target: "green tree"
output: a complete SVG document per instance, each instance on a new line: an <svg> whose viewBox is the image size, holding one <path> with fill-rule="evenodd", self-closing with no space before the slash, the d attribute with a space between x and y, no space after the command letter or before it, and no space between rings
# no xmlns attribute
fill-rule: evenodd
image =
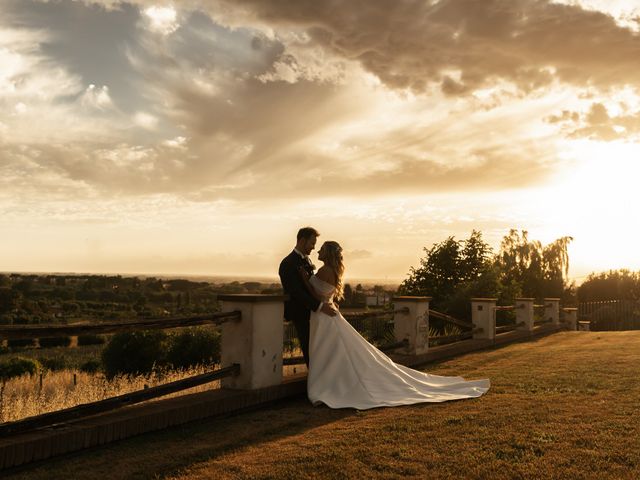
<svg viewBox="0 0 640 480"><path fill-rule="evenodd" d="M403 295L421 295L433 297L432 303L435 309L447 310L447 299L453 296L460 286L478 281L482 277L488 274L492 268L492 249L482 238L481 233L474 230L468 239L458 241L452 236L442 242L435 244L429 249L425 248L426 256L420 260L420 265L417 269L412 267L409 276L400 286L399 293Z"/></svg>
<svg viewBox="0 0 640 480"><path fill-rule="evenodd" d="M42 369L39 362L33 359L20 357L15 357L7 360L0 361L0 378L3 382L9 379L21 376L25 374L33 375Z"/></svg>
<svg viewBox="0 0 640 480"><path fill-rule="evenodd" d="M2 287L0 290L0 313L8 313L18 307L19 301L21 296L20 293L10 288Z"/></svg>
<svg viewBox="0 0 640 480"><path fill-rule="evenodd" d="M203 327L193 327L171 335L168 338L167 363L171 365L175 368L187 368L203 364L210 364L219 362L220 358L221 335L219 331Z"/></svg>
<svg viewBox="0 0 640 480"><path fill-rule="evenodd" d="M102 361L106 375L112 377L118 374L142 374L151 372L155 365L164 364L166 359L166 343L167 335L161 331L136 331L117 333L112 337L102 352Z"/></svg>
<svg viewBox="0 0 640 480"><path fill-rule="evenodd" d="M582 284L577 289L577 295L579 300L583 302L588 301L596 301L617 299L638 301L640 298L640 272L632 272L625 269L590 274Z"/></svg>
<svg viewBox="0 0 640 480"><path fill-rule="evenodd" d="M539 298L551 296L565 298L571 293L567 281L569 258L567 249L572 237L562 237L544 247L539 241L529 239L527 231L512 230L503 238L499 253L494 255L490 246L483 240L480 232L474 230L467 240L457 241L453 236L425 250L426 256L420 260L420 267L411 269L409 276L400 286L399 293L405 295L423 295L432 297L432 308L460 318L470 318L469 302L472 297L496 297L499 304L511 304L516 297L524 295Z"/></svg>
<svg viewBox="0 0 640 480"><path fill-rule="evenodd" d="M511 285L513 291L520 295L524 295L536 298L551 297L562 297L567 287L567 280L569 265L568 245L574 239L568 236L562 237L545 246L536 240L529 240L527 231L519 232L513 228L502 240L500 251L496 258L496 262L501 274L501 282L505 285Z"/></svg>
<svg viewBox="0 0 640 480"><path fill-rule="evenodd" d="M353 303L353 296L354 294L352 286L348 283L344 285L344 291L343 293L344 297L343 301L344 305L349 305Z"/></svg>
<svg viewBox="0 0 640 480"><path fill-rule="evenodd" d="M33 281L31 278L27 277L23 277L23 279L16 283L13 287L13 289L18 291L22 293L25 297L29 295L31 293L33 286Z"/></svg>

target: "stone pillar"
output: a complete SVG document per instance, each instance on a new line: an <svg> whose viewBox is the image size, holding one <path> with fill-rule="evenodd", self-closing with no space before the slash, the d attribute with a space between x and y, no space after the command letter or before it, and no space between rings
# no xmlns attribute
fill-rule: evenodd
<svg viewBox="0 0 640 480"><path fill-rule="evenodd" d="M393 298L394 306L395 310L401 310L406 308L407 312L398 312L394 314L394 333L396 341L408 340L408 345L406 348L397 350L398 352L411 355L419 355L427 352L428 348L429 326L429 303L432 297L417 297L402 296Z"/></svg>
<svg viewBox="0 0 640 480"><path fill-rule="evenodd" d="M588 321L580 321L579 323L578 321L577 330L580 331L590 331L590 322Z"/></svg>
<svg viewBox="0 0 640 480"><path fill-rule="evenodd" d="M496 313L496 303L497 299L493 298L471 298L472 314L472 321L474 328L473 339L495 339ZM478 332L474 330L481 327L482 331Z"/></svg>
<svg viewBox="0 0 640 480"><path fill-rule="evenodd" d="M222 379L222 387L242 389L255 389L280 384L282 380L282 367L284 295L260 295L240 294L238 295L219 295L218 300L222 301L222 312L239 310L242 318L238 321L231 320L222 324L221 353L221 367L227 367L235 363L240 364L240 375Z"/></svg>
<svg viewBox="0 0 640 480"><path fill-rule="evenodd" d="M544 298L545 309L544 310L544 320L551 320L551 324L555 326L560 326L560 320L559 310L560 298Z"/></svg>
<svg viewBox="0 0 640 480"><path fill-rule="evenodd" d="M524 321L524 325L517 327L517 330L530 332L533 331L534 325L534 298L516 298L515 308L516 316L516 324L519 324Z"/></svg>
<svg viewBox="0 0 640 480"><path fill-rule="evenodd" d="M578 308L563 308L564 316L564 322L566 327L570 330L577 330L577 314Z"/></svg>

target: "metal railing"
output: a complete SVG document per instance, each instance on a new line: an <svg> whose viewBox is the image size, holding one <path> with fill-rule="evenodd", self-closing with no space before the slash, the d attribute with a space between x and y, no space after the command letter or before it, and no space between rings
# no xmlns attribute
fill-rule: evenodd
<svg viewBox="0 0 640 480"><path fill-rule="evenodd" d="M636 300L622 299L616 299L614 300L579 302L577 315L579 322L589 322L590 329L596 331L614 330L618 331L625 330L636 330L640 329L640 301Z"/></svg>

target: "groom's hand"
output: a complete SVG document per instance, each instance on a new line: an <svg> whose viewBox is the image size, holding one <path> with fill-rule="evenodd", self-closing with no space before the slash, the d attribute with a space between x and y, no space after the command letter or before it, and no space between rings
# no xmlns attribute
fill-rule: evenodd
<svg viewBox="0 0 640 480"><path fill-rule="evenodd" d="M298 272L303 279L309 279L310 277L309 273L306 270L303 266L301 266L298 268Z"/></svg>
<svg viewBox="0 0 640 480"><path fill-rule="evenodd" d="M337 315L337 311L329 304L328 303L324 303L321 308L321 312L326 314L332 317Z"/></svg>

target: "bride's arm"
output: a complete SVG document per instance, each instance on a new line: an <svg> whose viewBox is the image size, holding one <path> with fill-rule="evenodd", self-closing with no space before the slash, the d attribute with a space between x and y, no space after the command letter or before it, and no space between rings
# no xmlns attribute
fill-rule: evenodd
<svg viewBox="0 0 640 480"><path fill-rule="evenodd" d="M323 299L314 288L310 282L308 273L305 271L303 267L300 267L298 271L307 289L316 300L322 301Z"/></svg>

